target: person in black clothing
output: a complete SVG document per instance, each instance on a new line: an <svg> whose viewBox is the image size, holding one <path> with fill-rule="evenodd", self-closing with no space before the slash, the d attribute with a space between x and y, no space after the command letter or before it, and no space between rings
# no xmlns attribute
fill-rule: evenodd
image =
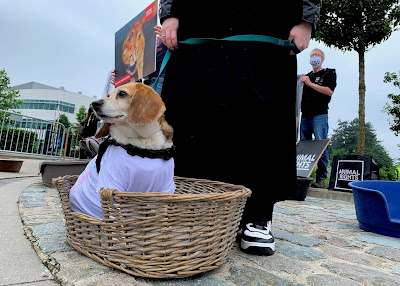
<svg viewBox="0 0 400 286"><path fill-rule="evenodd" d="M87 138L95 135L98 127L98 124L100 120L95 114L92 106L90 103L84 122L78 125L78 134L83 138Z"/></svg>
<svg viewBox="0 0 400 286"><path fill-rule="evenodd" d="M275 44L253 41L225 41L212 40L204 44L186 44L181 41L193 38L221 39L229 36L246 35L261 35L294 42L300 51L308 47L312 32L319 18L320 0L281 0L269 1L205 0L196 2L197 7L193 7L193 1L175 0L160 0L161 40L172 52L168 63L161 95L167 107L166 116L174 129L174 141L176 145L175 172L179 176L203 178L247 186L253 192L247 202L241 223L242 231L240 246L243 251L269 256L275 252L275 241L271 231L273 207L276 202L287 199L296 193L296 163L295 110L297 74L296 56L287 48ZM285 182L285 186L273 187L275 182Z"/></svg>
<svg viewBox="0 0 400 286"><path fill-rule="evenodd" d="M78 135L81 137L79 145L80 149L80 154L79 152L80 159L94 158L98 152L99 146L103 140L100 138L96 137L98 127L100 120L94 112L92 105L90 105L88 109L86 118L85 118L84 122L78 125Z"/></svg>
<svg viewBox="0 0 400 286"><path fill-rule="evenodd" d="M312 49L310 56L310 63L313 69L310 73L300 78L300 82L304 83L301 106L302 116L300 126L300 140L303 141L312 139L312 135L314 135L315 139L328 139L328 131L329 127L328 122L328 105L331 100L332 95L336 87L336 70L322 67L325 57L324 53L319 49ZM327 177L327 169L329 161L329 152L327 147L318 162L316 174L316 182L312 184L312 187L325 188L325 180Z"/></svg>

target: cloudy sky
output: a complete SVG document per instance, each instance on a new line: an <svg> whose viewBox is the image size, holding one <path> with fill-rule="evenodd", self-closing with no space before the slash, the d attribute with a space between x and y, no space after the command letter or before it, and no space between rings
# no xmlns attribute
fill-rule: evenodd
<svg viewBox="0 0 400 286"><path fill-rule="evenodd" d="M62 86L67 90L75 92L81 91L84 95L101 97L106 83L108 72L114 68L114 49L115 33L150 4L152 0L116 0L112 1L98 0L0 0L0 69L5 68L11 80L11 86L17 85L33 81L56 87ZM396 137L389 129L388 115L382 112L389 93L399 94L400 90L391 84L382 83L385 72L400 72L400 57L398 52L400 45L400 31L396 31L388 40L373 48L366 55L366 121L371 122L377 133L378 138L393 159L400 158L400 152L397 146L400 142L400 137ZM298 56L298 74L307 73L312 69L309 63L309 52L317 46L327 54L323 67L335 68L338 76L338 85L332 98L329 111L330 135L338 125L338 121L351 120L358 117L358 54L354 52L345 52L327 47L321 43L312 41L309 48Z"/></svg>

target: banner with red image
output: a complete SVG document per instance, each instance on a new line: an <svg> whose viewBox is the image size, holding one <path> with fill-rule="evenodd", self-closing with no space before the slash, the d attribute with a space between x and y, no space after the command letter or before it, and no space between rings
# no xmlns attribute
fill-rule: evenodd
<svg viewBox="0 0 400 286"><path fill-rule="evenodd" d="M154 26L157 25L158 5L158 1L156 0L119 30L115 34L115 84L114 82L115 87L128 82L134 82L150 74L156 70L156 35L154 32Z"/></svg>

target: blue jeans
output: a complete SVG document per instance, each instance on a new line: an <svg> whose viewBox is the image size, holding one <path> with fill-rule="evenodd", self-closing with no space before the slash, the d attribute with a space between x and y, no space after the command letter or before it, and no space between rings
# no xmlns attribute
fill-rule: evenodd
<svg viewBox="0 0 400 286"><path fill-rule="evenodd" d="M312 140L313 133L315 139L328 139L328 131L329 127L328 122L328 114L323 114L323 115L304 117L301 118L300 131L300 140L303 141L308 140ZM327 169L329 161L329 152L327 147L318 162L318 167L316 173L316 181L323 180L327 179Z"/></svg>

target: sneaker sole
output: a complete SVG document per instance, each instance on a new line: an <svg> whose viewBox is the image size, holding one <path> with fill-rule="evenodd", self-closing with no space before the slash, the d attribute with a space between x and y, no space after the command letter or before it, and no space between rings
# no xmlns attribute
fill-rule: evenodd
<svg viewBox="0 0 400 286"><path fill-rule="evenodd" d="M242 239L240 245L241 250L246 253L258 255L273 255L275 252L275 243L264 243L248 242Z"/></svg>

